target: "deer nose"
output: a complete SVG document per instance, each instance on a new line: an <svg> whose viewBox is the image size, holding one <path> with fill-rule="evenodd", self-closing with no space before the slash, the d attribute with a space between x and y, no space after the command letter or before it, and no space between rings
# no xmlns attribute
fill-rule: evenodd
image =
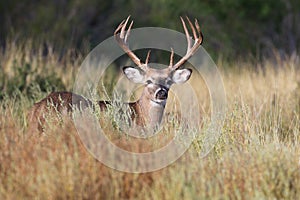
<svg viewBox="0 0 300 200"><path fill-rule="evenodd" d="M162 88L161 88L157 90L155 96L156 99L162 100L166 100L168 96L168 93L166 89Z"/></svg>

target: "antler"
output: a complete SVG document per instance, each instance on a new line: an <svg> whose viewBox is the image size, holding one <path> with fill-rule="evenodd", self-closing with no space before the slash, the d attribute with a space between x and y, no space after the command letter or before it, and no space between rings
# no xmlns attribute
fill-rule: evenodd
<svg viewBox="0 0 300 200"><path fill-rule="evenodd" d="M145 64L141 62L139 58L131 51L127 42L128 36L129 38L131 28L133 24L133 19L131 22L129 26L127 31L125 30L130 17L129 15L126 20L123 20L117 28L114 33L114 36L116 40L122 49L126 52L133 62L143 70L145 71L147 68L148 60L149 62L150 51L148 52ZM117 33L120 31L120 34Z"/></svg>
<svg viewBox="0 0 300 200"><path fill-rule="evenodd" d="M175 70L177 69L185 63L198 49L202 43L203 41L203 35L200 29L197 19L194 21L195 27L187 16L186 17L186 18L192 30L195 42L192 46L192 37L190 37L189 33L186 26L185 22L182 17L180 17L185 33L188 45L186 55L181 58L174 66L173 63L173 58L174 52L172 48L172 50L170 58L170 64L169 68L173 69L171 70Z"/></svg>

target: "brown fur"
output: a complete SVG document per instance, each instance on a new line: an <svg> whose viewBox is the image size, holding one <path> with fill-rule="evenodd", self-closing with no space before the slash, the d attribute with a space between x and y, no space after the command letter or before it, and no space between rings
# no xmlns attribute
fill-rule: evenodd
<svg viewBox="0 0 300 200"><path fill-rule="evenodd" d="M29 130L32 131L38 130L39 132L43 132L43 127L45 124L47 116L56 114L56 112L62 115L65 111L69 114L72 113L73 109L76 108L81 110L90 107L95 108L91 100L87 99L80 95L69 92L53 92L40 101L34 104L30 110L28 116ZM128 104L132 114L131 118L134 120L136 124L141 126L145 124L145 120L138 114L142 112L140 106L136 102L128 103ZM101 112L105 111L110 103L109 101L97 101Z"/></svg>
<svg viewBox="0 0 300 200"><path fill-rule="evenodd" d="M41 133L43 130L43 125L45 124L46 118L47 115L56 113L57 112L61 114L65 111L70 114L74 108L83 109L90 107L94 106L93 105L91 101L79 95L69 92L53 92L40 101L34 104L32 108L30 110L28 116L28 120L31 130L38 129ZM101 110L105 109L108 102L100 101L102 102L98 101Z"/></svg>

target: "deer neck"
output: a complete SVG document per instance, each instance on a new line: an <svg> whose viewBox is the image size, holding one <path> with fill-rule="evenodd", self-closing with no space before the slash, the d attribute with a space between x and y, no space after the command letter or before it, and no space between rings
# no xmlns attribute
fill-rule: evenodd
<svg viewBox="0 0 300 200"><path fill-rule="evenodd" d="M141 96L141 97L136 103L138 107L137 109L138 109L137 113L139 116L139 118L142 118L142 123L147 126L152 127L159 125L161 123L165 107L165 104L161 103L157 103L151 100L151 99L144 95Z"/></svg>

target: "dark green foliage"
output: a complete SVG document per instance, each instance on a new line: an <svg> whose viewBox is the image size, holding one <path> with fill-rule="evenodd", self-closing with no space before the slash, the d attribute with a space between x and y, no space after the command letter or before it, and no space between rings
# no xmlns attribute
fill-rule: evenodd
<svg viewBox="0 0 300 200"><path fill-rule="evenodd" d="M77 0L64 1L28 0L21 1L17 0L0 2L0 18L1 22L0 33L0 43L4 44L7 37L14 38L33 38L39 45L41 41L46 41L62 52L69 47L75 47L80 49L87 46L83 41L88 41L90 49L111 35L119 22L130 14L135 21L135 27L148 26L159 26L183 31L178 17L186 15L198 19L205 36L204 46L211 54L234 58L251 54L258 58L258 56L272 56L273 50L279 50L284 54L292 54L300 50L300 2L296 0L281 0L277 1L269 0L187 0L143 0L139 1L129 0L93 0L89 1Z"/></svg>
<svg viewBox="0 0 300 200"><path fill-rule="evenodd" d="M30 64L26 63L22 66L20 66L15 63L13 64L11 75L6 74L4 71L0 70L0 99L3 99L4 96L11 96L15 94L20 92L24 95L33 96L36 91L38 86L38 92L46 92L58 90L65 90L65 87L63 83L60 78L56 75L54 71L48 72L42 74L38 73L37 69L33 69Z"/></svg>

